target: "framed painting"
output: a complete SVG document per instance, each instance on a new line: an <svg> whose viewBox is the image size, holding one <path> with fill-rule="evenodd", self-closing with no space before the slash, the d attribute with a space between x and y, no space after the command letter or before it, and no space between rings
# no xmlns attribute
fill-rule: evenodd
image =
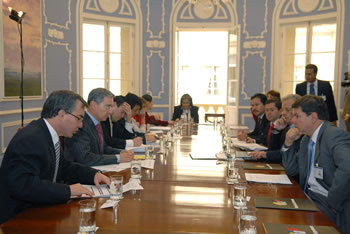
<svg viewBox="0 0 350 234"><path fill-rule="evenodd" d="M25 97L42 96L41 52L41 11L40 0L2 0L2 11L3 33L3 66L4 72L2 81L3 85L2 95L4 99L18 98L20 95L21 73L21 63L20 40L20 25L15 21L9 18L9 7L17 11L22 11L26 13L22 21L22 36L24 60L24 72L23 77L24 85L23 92Z"/></svg>

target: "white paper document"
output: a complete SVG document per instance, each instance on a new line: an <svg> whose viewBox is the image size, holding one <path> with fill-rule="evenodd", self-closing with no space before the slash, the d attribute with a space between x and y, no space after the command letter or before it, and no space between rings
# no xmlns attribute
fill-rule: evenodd
<svg viewBox="0 0 350 234"><path fill-rule="evenodd" d="M120 202L117 200L108 200L99 208L101 209L113 207L114 207Z"/></svg>
<svg viewBox="0 0 350 234"><path fill-rule="evenodd" d="M136 153L144 153L146 148L146 145L142 144L141 146L135 147L129 147L125 149L128 150L132 151Z"/></svg>
<svg viewBox="0 0 350 234"><path fill-rule="evenodd" d="M101 184L100 187L101 188L98 188L94 185L82 185L85 187L91 191L92 191L94 195L92 196L95 197L109 197L110 195L110 193L109 186L105 184Z"/></svg>
<svg viewBox="0 0 350 234"><path fill-rule="evenodd" d="M139 179L130 179L128 183L123 185L123 193L127 192L131 190L141 190L145 189L141 186L141 183Z"/></svg>
<svg viewBox="0 0 350 234"><path fill-rule="evenodd" d="M141 163L141 167L149 169L154 169L154 166L155 160L151 159L145 159L147 160L142 160Z"/></svg>
<svg viewBox="0 0 350 234"><path fill-rule="evenodd" d="M244 141L240 141L236 138L232 138L231 140L233 145L236 147L238 147L242 149L245 149L254 151L258 151L267 150L268 148L264 146L254 143L247 143Z"/></svg>
<svg viewBox="0 0 350 234"><path fill-rule="evenodd" d="M246 130L250 129L246 126L242 125L233 125L229 126L230 129L235 130Z"/></svg>
<svg viewBox="0 0 350 234"><path fill-rule="evenodd" d="M93 166L94 169L99 170L103 172L107 172L111 171L115 172L119 172L123 170L128 169L131 167L131 163L129 162L125 163L115 164L101 165L103 166Z"/></svg>
<svg viewBox="0 0 350 234"><path fill-rule="evenodd" d="M264 183L283 184L292 184L287 175L283 174L279 175L261 174L255 173L245 173L246 180L252 182Z"/></svg>
<svg viewBox="0 0 350 234"><path fill-rule="evenodd" d="M171 130L171 127L167 126L150 126L150 131L160 130L164 131L168 131Z"/></svg>

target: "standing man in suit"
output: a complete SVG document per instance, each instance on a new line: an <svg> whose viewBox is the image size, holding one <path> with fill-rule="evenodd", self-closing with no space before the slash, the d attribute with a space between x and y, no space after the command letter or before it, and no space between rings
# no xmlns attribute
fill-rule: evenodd
<svg viewBox="0 0 350 234"><path fill-rule="evenodd" d="M275 122L273 130L271 132L268 149L267 151L255 151L250 153L251 156L256 159L264 159L268 162L280 163L282 161L282 157L281 146L283 145L285 138L287 132L292 126L293 111L292 106L295 102L301 98L299 94L292 94L286 96L282 98L282 116Z"/></svg>
<svg viewBox="0 0 350 234"><path fill-rule="evenodd" d="M92 166L110 164L116 164L122 162L128 162L132 160L134 153L131 151L122 151L121 149L113 148L104 142L102 128L100 122L105 121L112 111L113 101L114 95L106 89L102 88L96 88L89 93L88 100L88 107L83 120L83 126L71 139L65 139L65 157L71 161L80 163L85 165Z"/></svg>
<svg viewBox="0 0 350 234"><path fill-rule="evenodd" d="M267 119L265 113L265 104L267 100L267 96L261 93L257 93L251 97L251 111L254 117L255 123L255 127L253 131L249 133L243 130L238 134L237 138L242 141L253 142L259 143L266 144L266 139L270 125L270 123Z"/></svg>
<svg viewBox="0 0 350 234"><path fill-rule="evenodd" d="M82 120L84 116L84 108L85 102L79 95L69 91L62 90L51 93L45 102L41 114L41 118L32 122L15 134L8 146L0 169L0 225L21 211L27 208L44 204L51 204L66 203L73 196L87 195L92 196L93 194L79 183L94 184L99 187L100 182L110 184L109 178L88 167L65 160L60 149L60 145L59 136L70 137L82 127ZM60 183L62 180L67 184Z"/></svg>
<svg viewBox="0 0 350 234"><path fill-rule="evenodd" d="M328 121L333 122L336 126L336 121L338 120L336 107L335 104L332 88L329 82L325 81L319 80L316 78L318 70L317 66L313 64L308 64L305 68L305 81L304 82L297 85L296 88L295 92L301 96L303 96L307 94L310 95L316 95L322 97L327 105L329 116Z"/></svg>
<svg viewBox="0 0 350 234"><path fill-rule="evenodd" d="M310 95L306 95L293 104L294 112L294 116L293 121L296 127L290 129L287 133L286 138L284 143L282 161L288 175L293 176L299 175L299 182L301 187L309 198L313 200L322 211L345 233L350 233L350 159L349 155L350 149L350 134L328 122L328 114L326 105L321 97ZM297 153L293 144L303 133L304 135L300 144L300 148Z"/></svg>

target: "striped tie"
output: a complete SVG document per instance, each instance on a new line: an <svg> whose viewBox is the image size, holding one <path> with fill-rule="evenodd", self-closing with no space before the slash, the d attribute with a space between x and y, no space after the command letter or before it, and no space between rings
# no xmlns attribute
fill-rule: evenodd
<svg viewBox="0 0 350 234"><path fill-rule="evenodd" d="M56 179L58 171L59 164L60 158L60 143L58 140L55 145L55 152L56 158L55 171L54 175L53 182L56 182Z"/></svg>

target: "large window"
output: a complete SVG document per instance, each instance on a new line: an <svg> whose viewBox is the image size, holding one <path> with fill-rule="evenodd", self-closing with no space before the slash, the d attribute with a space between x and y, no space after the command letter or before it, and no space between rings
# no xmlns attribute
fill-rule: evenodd
<svg viewBox="0 0 350 234"><path fill-rule="evenodd" d="M288 25L283 27L283 71L282 94L284 95L294 93L295 85L304 81L306 64L312 63L318 66L318 73L317 78L321 80L326 80L330 81L332 86L334 83L335 58L336 48L336 24L324 23L318 23L308 22L306 25L290 26Z"/></svg>
<svg viewBox="0 0 350 234"><path fill-rule="evenodd" d="M87 22L83 24L83 93L83 97L86 99L91 90L97 87L103 87L108 89L116 95L125 94L130 91L132 72L131 66L132 54L131 46L132 44L132 27L121 25L117 25L107 22Z"/></svg>

